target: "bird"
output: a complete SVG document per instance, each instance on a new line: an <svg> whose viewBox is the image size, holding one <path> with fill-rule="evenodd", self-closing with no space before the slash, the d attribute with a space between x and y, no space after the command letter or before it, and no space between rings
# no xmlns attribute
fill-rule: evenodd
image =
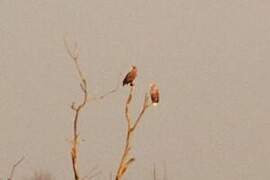
<svg viewBox="0 0 270 180"><path fill-rule="evenodd" d="M137 76L137 67L133 65L132 64L132 68L131 70L125 77L123 81L123 86L127 85L128 83L130 86L134 86L134 81Z"/></svg>
<svg viewBox="0 0 270 180"><path fill-rule="evenodd" d="M155 106L159 103L160 97L160 93L158 88L156 84L155 83L151 83L150 86L150 94L153 105Z"/></svg>

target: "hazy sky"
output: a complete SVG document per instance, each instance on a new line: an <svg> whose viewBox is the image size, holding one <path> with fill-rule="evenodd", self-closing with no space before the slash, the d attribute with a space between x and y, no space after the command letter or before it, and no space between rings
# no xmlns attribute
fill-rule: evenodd
<svg viewBox="0 0 270 180"><path fill-rule="evenodd" d="M25 154L26 159L16 172L16 179L22 179L31 175L35 170L43 170L52 174L56 179L63 180L72 179L69 138L71 138L73 113L69 106L72 102L80 99L80 89L73 62L69 58L64 47L63 38L65 33L71 42L77 40L80 50L80 63L87 79L91 95L101 94L114 87L120 73L125 74L133 63L139 68L139 74L136 85L136 94L132 108L132 115L136 116L151 81L156 81L160 87L161 99L159 106L149 109L143 118L142 123L135 135L133 153L136 160L125 176L125 180L138 180L151 179L153 163L158 167L158 172L161 177L165 163L169 180L234 180L268 180L270 176L270 124L269 120L270 96L270 2L266 0L148 0L94 0L88 1L74 0L0 0L0 112L1 116L0 137L0 177L6 177L13 163ZM122 152L126 123L124 116L124 102L128 93L128 88L121 88L117 93L99 102L91 102L83 112L80 120L80 134L85 141L80 144L80 170L82 175L86 175L89 170L97 164L101 171L100 180L108 179L111 172L115 173Z"/></svg>

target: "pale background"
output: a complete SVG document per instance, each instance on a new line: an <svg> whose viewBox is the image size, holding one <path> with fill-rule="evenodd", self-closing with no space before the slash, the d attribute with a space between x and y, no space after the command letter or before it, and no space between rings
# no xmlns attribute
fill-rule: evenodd
<svg viewBox="0 0 270 180"><path fill-rule="evenodd" d="M160 177L165 163L169 180L269 180L270 176L270 111L270 0L132 0L88 0L0 0L0 112L1 116L0 137L0 177L6 177L13 163L25 154L26 159L16 172L16 180L31 176L37 169L51 173L56 179L63 180L72 179L68 139L71 137L72 119L73 113L69 107L71 102L80 98L80 90L75 69L64 48L63 38L66 33L71 42L77 41L81 51L80 61L88 81L91 93L95 95L103 93L115 86L119 73L126 73L132 64L137 65L139 72L136 90L136 100L132 107L134 114L138 112L149 83L154 80L161 88L161 102L159 106L150 109L145 115L135 137L134 150L136 161L127 172L125 180L138 180L151 179L153 163L157 166ZM121 88L118 92L102 101L89 104L82 114L80 123L81 135L86 141L80 144L80 168L82 176L87 174L88 170L97 165L102 172L98 179L109 179L109 174L116 171L122 150L126 125L123 112L125 98L128 93L128 88Z"/></svg>

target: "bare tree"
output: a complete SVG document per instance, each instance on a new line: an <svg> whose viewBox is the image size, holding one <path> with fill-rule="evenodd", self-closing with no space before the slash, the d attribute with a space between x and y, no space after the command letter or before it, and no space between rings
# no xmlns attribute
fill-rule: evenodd
<svg viewBox="0 0 270 180"><path fill-rule="evenodd" d="M130 88L129 94L125 104L125 114L127 125L126 137L124 149L122 156L116 175L115 180L121 180L126 171L131 163L135 161L135 158L130 156L131 146L132 142L131 139L134 134L136 129L141 121L143 115L147 109L148 108L154 103L150 102L149 101L149 97L147 92L145 95L145 96L142 108L138 116L135 121L132 121L132 119L130 115L130 104L132 100L133 96L134 88L136 86L132 85Z"/></svg>
<svg viewBox="0 0 270 180"><path fill-rule="evenodd" d="M99 96L94 97L90 97L89 93L86 79L80 67L79 62L79 50L76 42L73 50L71 50L65 38L64 40L66 49L68 53L68 54L73 61L75 65L76 70L79 76L80 86L82 93L82 99L78 104L77 106L75 102L72 103L71 108L75 113L74 112L73 123L73 134L71 152L72 165L74 177L75 180L79 180L80 178L78 164L78 150L79 136L78 127L79 117L81 112L85 107L89 101L100 100L109 95L116 92L118 90L119 86L119 82L117 82L117 84L115 88L104 94Z"/></svg>

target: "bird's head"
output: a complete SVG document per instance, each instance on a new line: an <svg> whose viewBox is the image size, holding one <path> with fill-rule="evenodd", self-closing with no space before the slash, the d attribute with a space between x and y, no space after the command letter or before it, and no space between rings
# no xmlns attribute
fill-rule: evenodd
<svg viewBox="0 0 270 180"><path fill-rule="evenodd" d="M137 72L137 67L133 65L131 67L133 68L130 70Z"/></svg>

